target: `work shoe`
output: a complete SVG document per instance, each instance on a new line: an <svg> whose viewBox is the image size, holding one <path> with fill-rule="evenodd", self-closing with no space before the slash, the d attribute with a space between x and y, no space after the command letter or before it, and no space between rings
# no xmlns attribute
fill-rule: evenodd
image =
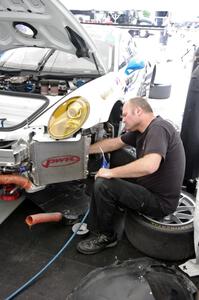
<svg viewBox="0 0 199 300"><path fill-rule="evenodd" d="M97 236L91 236L93 237L80 241L77 245L77 249L80 253L87 254L94 254L100 252L106 248L108 248L113 247L117 245L117 241L116 236L109 237L104 234L101 234Z"/></svg>

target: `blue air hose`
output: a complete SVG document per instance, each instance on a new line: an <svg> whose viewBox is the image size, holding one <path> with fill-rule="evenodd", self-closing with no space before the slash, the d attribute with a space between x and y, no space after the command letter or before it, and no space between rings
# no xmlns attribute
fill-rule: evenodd
<svg viewBox="0 0 199 300"><path fill-rule="evenodd" d="M9 300L14 299L17 295L23 291L28 287L34 282L35 282L38 277L47 270L47 269L62 253L74 238L76 235L81 226L84 222L88 215L89 211L89 209L88 209L85 214L76 230L74 232L71 236L66 242L63 246L53 258L37 273L28 281L14 292L4 300Z"/></svg>
<svg viewBox="0 0 199 300"><path fill-rule="evenodd" d="M13 299L20 293L28 287L34 282L35 282L38 277L47 270L47 269L62 253L70 243L76 235L81 226L84 222L88 215L89 211L89 209L88 209L85 214L76 230L74 232L71 236L66 242L56 255L49 261L45 267L44 267L37 273L28 281L22 286L5 299L5 300L9 300ZM103 151L101 147L99 147L102 154L102 162L101 167L104 168L109 168L109 163L106 159Z"/></svg>

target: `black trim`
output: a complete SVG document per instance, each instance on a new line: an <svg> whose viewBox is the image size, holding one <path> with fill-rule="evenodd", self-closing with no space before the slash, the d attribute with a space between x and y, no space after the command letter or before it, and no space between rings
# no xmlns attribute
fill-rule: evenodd
<svg viewBox="0 0 199 300"><path fill-rule="evenodd" d="M154 84L156 73L156 66L155 64L152 74L151 81L150 85L153 86Z"/></svg>
<svg viewBox="0 0 199 300"><path fill-rule="evenodd" d="M83 74L85 73L77 74L73 74L57 73L50 73L43 71L41 73L36 76L40 79L62 79L73 80L75 78L89 78L94 79L99 77L99 74Z"/></svg>
<svg viewBox="0 0 199 300"><path fill-rule="evenodd" d="M20 69L10 68L4 67L0 67L0 71L1 75L7 74L12 75L20 74L22 70Z"/></svg>
<svg viewBox="0 0 199 300"><path fill-rule="evenodd" d="M35 99L35 101L40 100L44 100L44 104L37 110L35 112L22 122L17 125L6 128L4 127L0 127L0 132L5 131L5 132L10 131L16 130L26 125L31 123L37 115L41 113L49 104L49 99L43 95L32 94L19 92L4 91L0 91L0 96L2 95L19 97L20 98L24 98L22 97L28 98Z"/></svg>
<svg viewBox="0 0 199 300"><path fill-rule="evenodd" d="M32 25L26 22L14 21L13 24L14 29L19 33L24 36L35 39L38 32L37 31ZM27 27L32 30L33 34L34 35L29 36L26 34L25 34L15 27L18 25L23 25Z"/></svg>
<svg viewBox="0 0 199 300"><path fill-rule="evenodd" d="M86 45L85 41L73 30L70 27L66 26L65 28L67 31L69 35L70 40L76 49L76 54L78 58L81 57L88 57L89 59L89 50Z"/></svg>

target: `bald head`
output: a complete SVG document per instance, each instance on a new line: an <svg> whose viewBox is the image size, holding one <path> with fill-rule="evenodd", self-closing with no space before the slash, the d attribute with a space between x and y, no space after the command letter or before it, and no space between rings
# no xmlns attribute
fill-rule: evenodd
<svg viewBox="0 0 199 300"><path fill-rule="evenodd" d="M123 115L122 113L123 118L123 122L125 126L126 131L133 131L137 130L141 132L143 132L145 129L155 117L153 113L153 111L147 100L141 97L135 97L125 102L124 106L123 107Z"/></svg>
<svg viewBox="0 0 199 300"><path fill-rule="evenodd" d="M146 112L152 113L153 111L150 105L145 98L139 97L134 97L136 98L132 98L127 101L127 103L128 103L133 106L135 107L139 107L142 108L143 111Z"/></svg>

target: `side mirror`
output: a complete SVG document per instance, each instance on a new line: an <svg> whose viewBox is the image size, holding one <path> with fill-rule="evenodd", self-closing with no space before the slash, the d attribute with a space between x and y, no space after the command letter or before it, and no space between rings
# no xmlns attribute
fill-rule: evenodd
<svg viewBox="0 0 199 300"><path fill-rule="evenodd" d="M141 69L143 69L145 66L144 62L135 58L134 58L130 60L126 68L125 73L127 75L131 74L134 71Z"/></svg>

